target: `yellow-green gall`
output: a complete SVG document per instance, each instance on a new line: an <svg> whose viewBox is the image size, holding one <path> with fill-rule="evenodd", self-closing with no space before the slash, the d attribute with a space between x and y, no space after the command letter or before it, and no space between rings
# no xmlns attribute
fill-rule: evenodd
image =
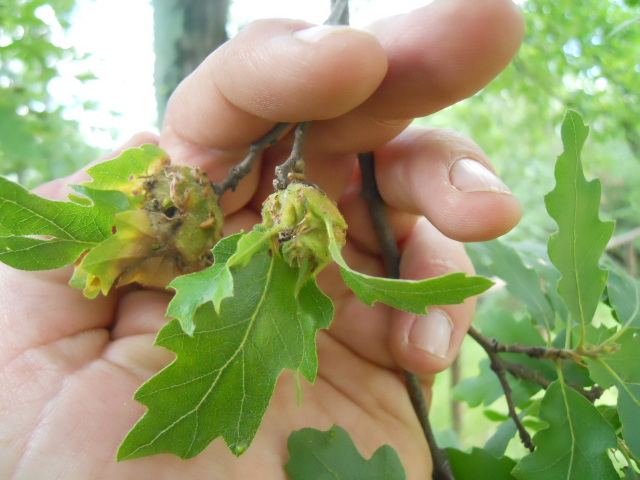
<svg viewBox="0 0 640 480"><path fill-rule="evenodd" d="M277 249L285 260L292 266L300 268L299 286L310 277L313 277L332 261L329 245L332 237L342 246L346 240L346 224L342 215L333 201L319 188L299 182L292 182L286 189L277 192L268 197L263 206L262 215L264 228L277 234L274 240Z"/></svg>
<svg viewBox="0 0 640 480"><path fill-rule="evenodd" d="M197 168L170 165L167 158L162 158L149 166L145 175L132 178L121 190L131 198L133 208L116 214L114 220L114 234L87 253L76 267L71 284L85 291L85 295L92 297L101 292L106 295L113 286L119 286L135 282L148 286L165 287L177 276L198 271L210 266L213 261L211 250L222 235L223 216L219 204L219 200L205 174Z"/></svg>

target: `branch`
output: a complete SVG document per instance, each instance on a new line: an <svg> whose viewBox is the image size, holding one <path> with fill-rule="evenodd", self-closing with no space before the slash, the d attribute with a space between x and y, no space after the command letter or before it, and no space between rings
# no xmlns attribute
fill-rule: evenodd
<svg viewBox="0 0 640 480"><path fill-rule="evenodd" d="M332 10L329 16L324 23L326 25L349 25L349 0L331 0Z"/></svg>
<svg viewBox="0 0 640 480"><path fill-rule="evenodd" d="M536 383L546 390L553 383L538 371L516 362L511 362L501 357L499 353L516 353L525 354L533 358L571 359L575 361L576 353L568 350L540 347L528 347L516 345L507 345L501 344L495 339L489 339L471 326L468 333L485 351L489 357L492 370L496 373L503 389L508 406L509 414L516 426L523 444L532 451L535 448L529 435L521 421L516 411L512 396L512 392L505 373L508 372L517 378L531 381ZM567 385L581 394L593 403L604 394L604 389L599 386L595 386L588 390L573 384Z"/></svg>
<svg viewBox="0 0 640 480"><path fill-rule="evenodd" d="M498 354L495 347L497 342L488 339L481 334L475 328L470 327L468 334L485 350L489 357L491 368L497 375L503 389L507 403L509 415L515 424L522 442L530 451L534 451L535 447L533 443L530 435L522 423L516 411L515 405L513 401L512 391L507 379L506 374L505 362Z"/></svg>
<svg viewBox="0 0 640 480"><path fill-rule="evenodd" d="M301 181L304 178L305 164L303 152L303 148L310 122L302 122L296 127L293 147L289 158L281 165L275 168L276 178L274 181L274 187L278 190L282 190L286 189L291 180L291 176L299 175Z"/></svg>
<svg viewBox="0 0 640 480"><path fill-rule="evenodd" d="M381 247L387 276L391 278L400 278L400 253L390 224L385 212L383 200L378 189L375 174L375 162L373 152L358 154L358 158L362 180L361 197L365 199L368 204L370 212ZM427 406L424 396L420 379L413 373L405 371L405 378L410 399L430 449L434 468L433 473L433 480L455 480L450 468L448 459L443 450L438 447L430 423Z"/></svg>
<svg viewBox="0 0 640 480"><path fill-rule="evenodd" d="M278 123L275 127L259 140L251 144L249 153L244 160L230 169L229 176L219 184L211 184L217 195L220 196L228 190L234 191L241 180L252 171L256 161L265 149L276 144L284 133L288 130L291 125L290 123Z"/></svg>

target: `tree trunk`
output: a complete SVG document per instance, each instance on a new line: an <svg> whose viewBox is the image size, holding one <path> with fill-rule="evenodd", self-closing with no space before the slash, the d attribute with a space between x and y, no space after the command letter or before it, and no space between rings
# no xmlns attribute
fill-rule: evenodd
<svg viewBox="0 0 640 480"><path fill-rule="evenodd" d="M154 79L158 109L158 122L162 122L168 98L180 82L188 75L214 50L228 39L226 28L230 0L153 0L154 13L155 67Z"/></svg>

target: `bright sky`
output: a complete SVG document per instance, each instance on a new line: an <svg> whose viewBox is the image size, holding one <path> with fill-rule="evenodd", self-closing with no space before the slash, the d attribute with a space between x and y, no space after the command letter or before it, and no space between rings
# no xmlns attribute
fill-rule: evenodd
<svg viewBox="0 0 640 480"><path fill-rule="evenodd" d="M91 59L78 63L62 65L63 79L51 85L51 91L61 103L72 104L74 96L82 101L97 101L101 109L95 112L86 112L81 109L70 110L69 116L80 120L84 132L90 143L106 148L112 148L135 133L144 130L154 130L156 116L153 83L153 13L149 0L78 0L71 28L66 38L60 34L53 40L61 44L72 44L82 53L90 53ZM294 17L321 24L329 12L329 0L233 0L229 30L230 35L236 34L238 27L258 18L275 17ZM428 0L351 0L351 21L354 26L363 26L379 18L406 12L427 4ZM99 79L82 85L72 76L87 70L94 72ZM109 129L106 133L95 132L96 128ZM43 17L47 17L48 13L45 7L42 11ZM109 111L120 113L116 118Z"/></svg>

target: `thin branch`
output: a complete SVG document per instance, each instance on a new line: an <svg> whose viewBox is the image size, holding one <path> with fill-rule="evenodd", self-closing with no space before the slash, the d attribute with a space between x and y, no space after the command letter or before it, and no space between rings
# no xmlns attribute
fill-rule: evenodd
<svg viewBox="0 0 640 480"><path fill-rule="evenodd" d="M329 16L324 23L326 25L349 25L349 0L331 0L332 10Z"/></svg>
<svg viewBox="0 0 640 480"><path fill-rule="evenodd" d="M571 359L575 361L575 353L567 354L567 350L541 347L527 347L515 345L505 345L498 342L494 339L489 339L471 326L469 333L483 348L489 354L490 352L497 355L499 353L516 353L525 354L533 358ZM497 358L502 364L505 369L515 377L537 383L545 390L553 383L538 371L516 362L511 362L499 356ZM603 395L604 389L599 386L595 386L588 390L574 384L566 383L569 387L575 390L593 403ZM548 350L547 354L539 350Z"/></svg>
<svg viewBox="0 0 640 480"><path fill-rule="evenodd" d="M310 122L303 122L297 125L295 132L294 142L290 156L284 163L275 169L276 175L274 182L274 187L278 190L282 190L286 189L291 180L291 176L295 174L304 177L305 167L303 149Z"/></svg>
<svg viewBox="0 0 640 480"><path fill-rule="evenodd" d="M241 180L252 171L256 161L265 149L276 144L280 138L290 127L291 123L278 123L275 127L259 140L251 144L249 153L245 159L230 169L228 177L219 184L213 184L212 186L217 195L220 196L228 190L234 191Z"/></svg>
<svg viewBox="0 0 640 480"><path fill-rule="evenodd" d="M392 229L385 211L383 200L378 189L375 173L375 162L373 152L358 155L362 181L361 197L367 201L376 232L382 249L385 268L388 278L400 278L400 253ZM433 473L433 480L455 480L447 457L443 450L438 447L432 429L429 418L427 405L424 396L420 379L413 373L405 371L405 378L410 399L428 444L431 454L434 468Z"/></svg>
<svg viewBox="0 0 640 480"><path fill-rule="evenodd" d="M581 358L579 354L571 350L539 346L508 345L499 343L494 338L491 342L495 353L515 353L524 354L532 358L547 359L570 359L578 363L581 362Z"/></svg>
<svg viewBox="0 0 640 480"><path fill-rule="evenodd" d="M509 415L514 422L518 431L522 443L531 451L535 451L535 446L530 435L524 426L517 413L515 405L513 400L512 391L507 378L505 365L503 360L498 354L495 349L495 343L485 337L474 328L470 326L469 334L477 343L481 345L489 357L491 368L496 374L501 384L507 403Z"/></svg>

